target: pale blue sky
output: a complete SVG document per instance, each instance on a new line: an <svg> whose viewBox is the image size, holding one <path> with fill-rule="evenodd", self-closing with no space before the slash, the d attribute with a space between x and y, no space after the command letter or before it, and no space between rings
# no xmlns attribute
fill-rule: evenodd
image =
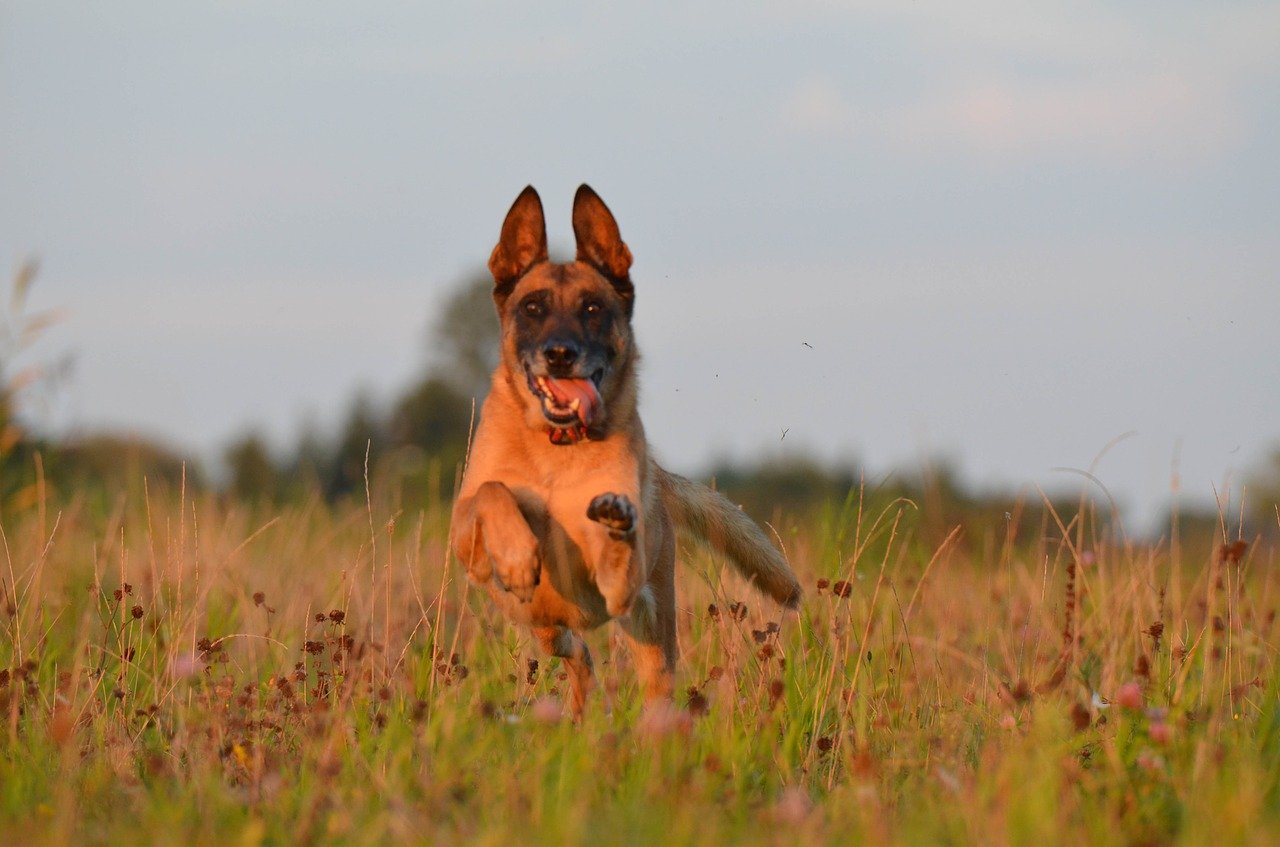
<svg viewBox="0 0 1280 847"><path fill-rule="evenodd" d="M1117 434L1138 431L1100 464L1099 475L1138 516L1165 502L1177 443L1185 489L1205 497L1261 458L1280 433L1280 4L924 2L500 5L4 2L0 17L0 263L41 256L38 303L66 307L70 316L34 354L73 350L78 365L47 418L61 427L127 426L212 454L247 425L260 425L284 444L306 417L332 423L358 385L387 398L422 368L428 319L445 290L486 260L508 204L527 182L543 193L553 245L569 244L569 199L587 180L610 204L636 257L638 335L645 354L643 413L659 455L689 471L717 455L750 456L791 447L864 460L874 472L949 454L975 485L1076 484L1051 467L1083 467Z"/></svg>

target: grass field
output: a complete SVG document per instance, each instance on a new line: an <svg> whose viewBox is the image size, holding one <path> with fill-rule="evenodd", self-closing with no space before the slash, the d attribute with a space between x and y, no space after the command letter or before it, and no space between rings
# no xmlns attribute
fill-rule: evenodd
<svg viewBox="0 0 1280 847"><path fill-rule="evenodd" d="M642 715L627 655L608 627L590 635L602 684L578 726L560 717L566 683L557 661L540 656L528 635L500 620L445 553L446 506L401 514L386 493L341 509L316 502L272 511L183 491L138 491L104 507L76 499L57 507L49 496L3 514L0 582L0 843L7 844L642 844L1280 844L1280 683L1275 675L1280 589L1275 550L1240 544L1205 556L1123 542L1087 509L1083 520L1051 515L1027 537L929 538L915 503L868 504L857 494L799 525L779 522L782 542L807 591L801 612L784 614L697 550L686 550L680 578L681 663L675 708Z"/></svg>

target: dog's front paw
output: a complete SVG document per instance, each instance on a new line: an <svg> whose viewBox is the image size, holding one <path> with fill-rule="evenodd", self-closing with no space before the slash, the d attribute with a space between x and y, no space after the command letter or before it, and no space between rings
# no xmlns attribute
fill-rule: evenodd
<svg viewBox="0 0 1280 847"><path fill-rule="evenodd" d="M603 493L593 499L587 508L587 517L607 528L614 540L629 540L634 537L637 514L636 509L626 495L611 493Z"/></svg>
<svg viewBox="0 0 1280 847"><path fill-rule="evenodd" d="M489 550L494 566L494 571L504 588L523 602L529 602L539 581L541 567L536 540L531 536L522 542L506 545L501 549Z"/></svg>

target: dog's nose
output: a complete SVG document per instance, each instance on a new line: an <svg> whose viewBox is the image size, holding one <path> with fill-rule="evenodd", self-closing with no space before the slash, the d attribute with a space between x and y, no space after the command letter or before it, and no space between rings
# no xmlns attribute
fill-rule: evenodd
<svg viewBox="0 0 1280 847"><path fill-rule="evenodd" d="M560 370L572 367L579 357L579 351L576 346L563 342L553 342L544 347L543 354L549 368Z"/></svg>

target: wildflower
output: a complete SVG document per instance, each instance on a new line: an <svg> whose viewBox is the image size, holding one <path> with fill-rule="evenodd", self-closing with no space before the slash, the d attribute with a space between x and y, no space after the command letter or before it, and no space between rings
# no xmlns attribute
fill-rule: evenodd
<svg viewBox="0 0 1280 847"><path fill-rule="evenodd" d="M1151 670L1150 665L1150 661L1146 655L1143 654L1138 657L1134 670L1135 675L1141 678L1149 679Z"/></svg>
<svg viewBox="0 0 1280 847"><path fill-rule="evenodd" d="M1242 560L1247 552L1249 547L1249 543L1243 540L1238 540L1229 544L1223 544L1219 550L1219 554L1221 561L1227 564L1239 564Z"/></svg>
<svg viewBox="0 0 1280 847"><path fill-rule="evenodd" d="M554 697L546 696L540 698L534 702L530 714L537 721L541 723L557 723L563 718L563 708L559 699Z"/></svg>
<svg viewBox="0 0 1280 847"><path fill-rule="evenodd" d="M637 726L638 731L643 735L654 738L675 734L688 735L692 728L692 718L688 712L679 709L669 702L661 701L647 705Z"/></svg>
<svg viewBox="0 0 1280 847"><path fill-rule="evenodd" d="M1144 770L1155 773L1165 770L1165 761L1163 757L1149 750L1143 750L1138 755L1136 759L1137 765Z"/></svg>
<svg viewBox="0 0 1280 847"><path fill-rule="evenodd" d="M1129 681L1122 686L1113 701L1122 707L1128 709L1141 709L1143 702L1143 696L1141 686L1135 681Z"/></svg>
<svg viewBox="0 0 1280 847"><path fill-rule="evenodd" d="M805 790L798 786L791 786L784 789L771 811L771 817L779 823L794 824L799 824L813 812L814 803Z"/></svg>

